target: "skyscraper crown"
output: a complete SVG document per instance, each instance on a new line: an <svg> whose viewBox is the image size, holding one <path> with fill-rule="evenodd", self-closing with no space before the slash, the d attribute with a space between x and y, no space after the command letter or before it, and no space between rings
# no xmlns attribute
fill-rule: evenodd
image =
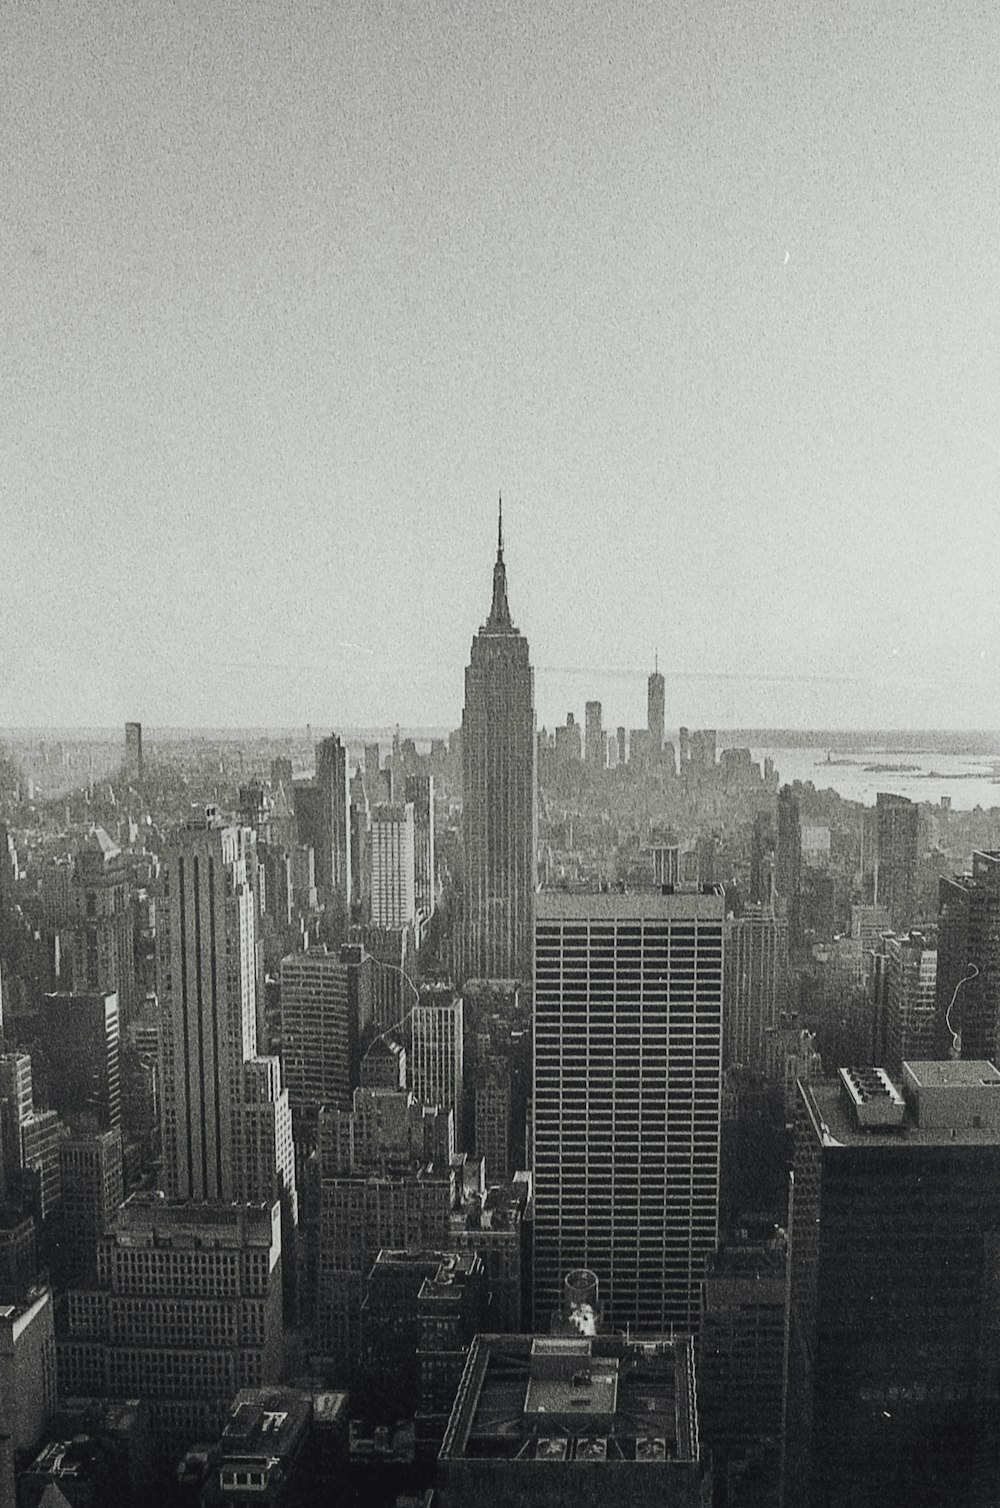
<svg viewBox="0 0 1000 1508"><path fill-rule="evenodd" d="M502 494L499 501L497 557L493 573L493 595L491 609L486 625L486 632L513 632L514 630L507 599L506 574L503 556Z"/></svg>

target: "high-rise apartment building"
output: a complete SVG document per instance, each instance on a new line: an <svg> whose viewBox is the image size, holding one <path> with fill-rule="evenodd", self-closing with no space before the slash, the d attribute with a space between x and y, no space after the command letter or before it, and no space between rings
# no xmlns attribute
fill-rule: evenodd
<svg viewBox="0 0 1000 1508"><path fill-rule="evenodd" d="M905 931L916 922L919 807L904 796L879 792L876 799L877 835L877 851L876 900L888 909L894 930Z"/></svg>
<svg viewBox="0 0 1000 1508"><path fill-rule="evenodd" d="M456 1140L462 1146L461 1114L463 1090L463 1000L449 991L444 998L434 998L434 994L422 994L420 1003L414 1006L411 1021L411 1051L408 1059L411 1073L411 1089L421 1103L453 1110Z"/></svg>
<svg viewBox="0 0 1000 1508"><path fill-rule="evenodd" d="M585 731L584 735L585 761L591 768L603 768L606 762L606 748L602 722L602 704L598 701L588 701L585 705Z"/></svg>
<svg viewBox="0 0 1000 1508"><path fill-rule="evenodd" d="M121 1124L120 1059L120 1028L118 1002L116 994L49 994L43 997L40 1020L48 1071L48 1093L51 1107L57 1110L65 1123L74 1129L109 1130Z"/></svg>
<svg viewBox="0 0 1000 1508"><path fill-rule="evenodd" d="M665 696L665 684L663 674L658 672L658 664L648 679L647 696L648 724L652 755L655 761L659 759L664 742Z"/></svg>
<svg viewBox="0 0 1000 1508"><path fill-rule="evenodd" d="M434 814L434 779L432 775L407 775L405 783L405 802L413 805L414 819L414 879L416 908L428 919L433 913L436 902L436 880Z"/></svg>
<svg viewBox="0 0 1000 1508"><path fill-rule="evenodd" d="M741 1065L760 1075L766 1074L769 1033L778 1025L785 996L788 967L788 923L784 917L776 917L771 906L757 906L750 904L742 915L727 922L723 1028L723 1060L726 1067Z"/></svg>
<svg viewBox="0 0 1000 1508"><path fill-rule="evenodd" d="M840 1069L839 1082L800 1087L795 1146L792 1222L786 1504L814 1508L843 1504L929 1503L986 1507L996 1502L1000 1407L1000 1333L996 1302L1000 1240L1000 1073L990 1062L905 1062L899 1086L881 1069Z"/></svg>
<svg viewBox="0 0 1000 1508"><path fill-rule="evenodd" d="M951 1055L997 1062L1000 1057L1000 852L976 852L973 856L972 873L939 880L938 947L936 998L938 1055Z"/></svg>
<svg viewBox="0 0 1000 1508"><path fill-rule="evenodd" d="M125 722L125 757L124 770L125 778L130 782L136 784L142 781L144 772L141 722Z"/></svg>
<svg viewBox="0 0 1000 1508"><path fill-rule="evenodd" d="M373 925L385 928L398 928L412 924L415 917L415 832L413 803L376 805L372 812L370 843L371 869L371 915Z"/></svg>
<svg viewBox="0 0 1000 1508"><path fill-rule="evenodd" d="M536 926L534 1068L535 1325L544 1327L561 1302L563 1275L574 1267L588 1267L599 1276L609 1324L648 1333L697 1325L705 1259L715 1248L718 1224L723 970L724 897L716 891L666 894L540 894Z"/></svg>
<svg viewBox="0 0 1000 1508"><path fill-rule="evenodd" d="M513 624L508 604L501 521L493 580L493 597L489 617L473 640L470 663L466 670L462 733L463 787L464 892L460 973L463 978L530 978L537 845L536 740L533 675L527 641Z"/></svg>
<svg viewBox="0 0 1000 1508"><path fill-rule="evenodd" d="M279 1062L257 1057L255 898L248 869L253 847L248 829L223 826L211 808L174 834L164 850L157 942L164 1185L169 1198L198 1201L269 1201L282 1193L294 1208L294 1166L287 1090L281 1089ZM270 1138L279 1159L274 1167L254 1169L249 1158L250 1140L259 1145L262 1063L275 1069L264 1076L272 1096L267 1111L273 1123Z"/></svg>

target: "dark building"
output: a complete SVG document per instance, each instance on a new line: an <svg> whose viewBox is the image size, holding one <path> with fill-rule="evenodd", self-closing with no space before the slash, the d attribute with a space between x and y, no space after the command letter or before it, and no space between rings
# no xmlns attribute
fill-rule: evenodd
<svg viewBox="0 0 1000 1508"><path fill-rule="evenodd" d="M76 993L99 992L116 994L123 1024L131 1019L136 1003L134 922L125 857L120 849L99 826L84 840L74 862L70 892L73 988Z"/></svg>
<svg viewBox="0 0 1000 1508"><path fill-rule="evenodd" d="M413 805L414 819L414 880L416 909L428 918L433 914L436 902L436 873L434 819L434 780L432 775L407 775L405 782L405 802Z"/></svg>
<svg viewBox="0 0 1000 1508"><path fill-rule="evenodd" d="M220 1446L200 1498L205 1508L224 1504L231 1508L270 1508L299 1503L306 1484L309 1439L313 1416L312 1395L285 1387L246 1387L237 1394L222 1432Z"/></svg>
<svg viewBox="0 0 1000 1508"><path fill-rule="evenodd" d="M294 805L299 843L315 851L316 885L326 905L338 896L346 914L352 898L351 845L351 829L348 750L337 735L332 735L317 745L315 778L294 781Z"/></svg>
<svg viewBox="0 0 1000 1508"><path fill-rule="evenodd" d="M520 1508L635 1508L636 1504L655 1503L665 1508L694 1508L711 1500L700 1456L691 1338L630 1342L620 1335L579 1336L479 1335L472 1345L439 1456L438 1494L442 1508L481 1508L482 1503L517 1503Z"/></svg>
<svg viewBox="0 0 1000 1508"><path fill-rule="evenodd" d="M513 623L508 605L501 519L493 578L493 599L488 619L473 640L470 663L466 670L462 735L463 789L464 895L461 978L530 978L537 841L536 767L537 755L533 679L528 643Z"/></svg>
<svg viewBox="0 0 1000 1508"><path fill-rule="evenodd" d="M1000 852L975 852L972 873L953 878L942 878L939 886L938 949L936 988L937 1048L939 1055L996 1061L1000 1053Z"/></svg>
<svg viewBox="0 0 1000 1508"><path fill-rule="evenodd" d="M759 812L754 821L751 845L750 898L753 904L772 905L775 883L775 858L776 842L773 818L769 812Z"/></svg>
<svg viewBox="0 0 1000 1508"><path fill-rule="evenodd" d="M702 1442L711 1453L717 1508L735 1508L744 1503L759 1508L779 1508L784 1424L788 1240L784 1231L773 1227L766 1231L741 1230L707 1261L698 1352L698 1405Z"/></svg>
<svg viewBox="0 0 1000 1508"><path fill-rule="evenodd" d="M998 1426L1000 1399L1000 1073L990 1062L934 1062L904 1063L901 1093L881 1069L840 1069L839 1082L799 1088L792 1206L790 1338L785 1503L812 1508L917 1503L982 1508L998 1502Z"/></svg>
<svg viewBox="0 0 1000 1508"><path fill-rule="evenodd" d="M654 672L648 677L647 694L648 728L653 759L658 762L662 752L664 739L665 697L665 684L663 675L658 672L658 661Z"/></svg>
<svg viewBox="0 0 1000 1508"><path fill-rule="evenodd" d="M59 1146L61 1188L60 1235L57 1252L57 1279L63 1285L95 1281L98 1242L124 1202L124 1187L121 1131L117 1128L99 1133L69 1136Z"/></svg>
<svg viewBox="0 0 1000 1508"><path fill-rule="evenodd" d="M125 758L124 771L125 777L130 783L137 784L142 781L144 772L142 738L142 727L140 722L125 722Z"/></svg>
<svg viewBox="0 0 1000 1508"><path fill-rule="evenodd" d="M44 996L39 1020L48 1072L48 1094L50 1105L73 1130L109 1130L121 1125L119 1001L115 994L53 994Z"/></svg>
<svg viewBox="0 0 1000 1508"><path fill-rule="evenodd" d="M774 880L776 899L782 903L789 920L790 942L794 945L801 941L801 924L802 846L800 808L798 799L787 784L779 793L777 807L777 843Z"/></svg>
<svg viewBox="0 0 1000 1508"><path fill-rule="evenodd" d="M876 799L877 843L876 901L888 910L893 927L898 932L906 931L916 921L919 807L904 796L879 792Z"/></svg>

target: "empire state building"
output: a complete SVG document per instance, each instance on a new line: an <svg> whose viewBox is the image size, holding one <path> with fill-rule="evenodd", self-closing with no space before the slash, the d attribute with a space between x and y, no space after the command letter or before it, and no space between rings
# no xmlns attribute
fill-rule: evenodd
<svg viewBox="0 0 1000 1508"><path fill-rule="evenodd" d="M463 777L463 826L465 873L461 968L462 978L531 978L537 833L534 683L527 641L513 624L507 600L501 507L491 609L486 622L472 640L470 663L465 672L465 702L462 727Z"/></svg>

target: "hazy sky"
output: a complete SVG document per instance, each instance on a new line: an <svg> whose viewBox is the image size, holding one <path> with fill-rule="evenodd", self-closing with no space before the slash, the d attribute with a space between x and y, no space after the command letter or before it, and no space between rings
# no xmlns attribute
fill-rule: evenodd
<svg viewBox="0 0 1000 1508"><path fill-rule="evenodd" d="M659 0L647 5L431 1L25 4L6 5L0 54L0 725L43 723L457 724L471 637L488 610L498 488L503 487L512 613L531 643L540 723L601 695L607 723L641 724L654 647L667 674L667 724L1000 725L1000 16L994 3Z"/></svg>

